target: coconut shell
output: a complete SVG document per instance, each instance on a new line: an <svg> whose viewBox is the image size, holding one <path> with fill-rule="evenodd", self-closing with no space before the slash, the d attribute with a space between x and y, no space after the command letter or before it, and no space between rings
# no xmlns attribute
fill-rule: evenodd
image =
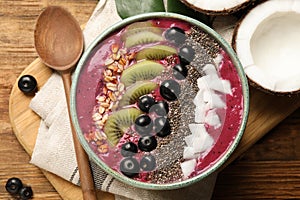
<svg viewBox="0 0 300 200"><path fill-rule="evenodd" d="M283 92L271 90L266 88L262 86L258 83L252 79L246 74L249 84L253 87L265 93L278 96L291 96L300 94L300 87L298 90L292 91ZM243 15L242 15L240 19L237 23L233 32L232 41L231 45L235 52L236 52L236 40L237 34L241 24L246 16L250 13L252 9L258 6L268 0L260 0L253 4L252 4L251 8L246 9L249 10Z"/></svg>
<svg viewBox="0 0 300 200"><path fill-rule="evenodd" d="M201 8L198 7L193 4L190 3L186 0L180 0L181 2L185 4L189 7L199 12L206 13L204 14L211 15L226 15L236 13L239 11L244 9L252 5L257 3L258 2L267 1L265 0L246 0L245 2L238 5L234 7L222 10L208 10Z"/></svg>

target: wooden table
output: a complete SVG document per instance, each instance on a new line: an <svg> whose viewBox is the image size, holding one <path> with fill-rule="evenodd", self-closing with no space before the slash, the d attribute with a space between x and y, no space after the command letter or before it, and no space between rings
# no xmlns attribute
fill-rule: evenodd
<svg viewBox="0 0 300 200"><path fill-rule="evenodd" d="M59 5L67 7L70 12L77 18L80 24L84 24L88 19L98 1L96 0L48 0L0 0L0 114L0 199L11 199L10 195L5 191L4 186L7 179L13 176L21 178L25 184L31 185L34 191L35 199L62 199L38 168L28 163L30 158L19 143L14 134L9 119L9 98L12 87L20 73L33 61L38 57L34 48L33 33L35 21L42 8L48 5ZM242 156L228 166L219 174L214 193L212 199L300 199L300 108L273 129L254 145Z"/></svg>

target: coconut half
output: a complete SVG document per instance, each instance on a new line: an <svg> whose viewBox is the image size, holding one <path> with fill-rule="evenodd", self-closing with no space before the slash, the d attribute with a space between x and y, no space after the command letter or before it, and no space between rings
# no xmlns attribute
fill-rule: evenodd
<svg viewBox="0 0 300 200"><path fill-rule="evenodd" d="M246 7L257 0L181 0L183 3L197 11L212 15L216 15L227 14L236 12L241 9Z"/></svg>
<svg viewBox="0 0 300 200"><path fill-rule="evenodd" d="M233 40L233 46L244 68L246 74L254 86L268 92L279 94L286 94L299 93L300 91L300 33L300 0L270 0L258 5L249 12L241 21L235 30Z"/></svg>

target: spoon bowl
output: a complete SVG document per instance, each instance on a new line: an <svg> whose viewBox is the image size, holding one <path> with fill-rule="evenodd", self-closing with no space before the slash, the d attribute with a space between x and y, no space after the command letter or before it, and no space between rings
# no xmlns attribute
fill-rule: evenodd
<svg viewBox="0 0 300 200"><path fill-rule="evenodd" d="M62 71L67 70L71 68L76 64L82 53L83 49L83 38L82 31L75 18L68 12L60 7L56 6L50 6L45 9L40 15L38 20L34 34L35 43L35 47L37 52L44 63L48 66L56 70Z"/></svg>
<svg viewBox="0 0 300 200"><path fill-rule="evenodd" d="M57 6L49 6L41 13L37 21L34 36L35 48L44 64L60 73L62 77L68 108L68 112L70 113L70 98L71 76L72 70L82 54L84 41L81 29L75 18L67 11L61 7ZM89 159L78 139L72 123L70 123L73 139L80 179L82 192L84 200L96 200L96 195L91 170L89 164ZM72 121L69 113L70 122Z"/></svg>

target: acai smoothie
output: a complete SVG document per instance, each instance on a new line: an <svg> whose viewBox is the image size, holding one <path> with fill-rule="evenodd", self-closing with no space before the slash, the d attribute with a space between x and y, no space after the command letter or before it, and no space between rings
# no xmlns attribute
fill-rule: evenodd
<svg viewBox="0 0 300 200"><path fill-rule="evenodd" d="M229 148L235 139L242 122L244 105L241 80L230 57L216 40L204 31L195 25L177 19L161 18L134 22L108 36L96 46L81 70L78 81L76 95L76 105L78 121L85 138L93 152L109 167L125 176L138 181L157 184L166 184L179 182L197 176L216 163Z"/></svg>

